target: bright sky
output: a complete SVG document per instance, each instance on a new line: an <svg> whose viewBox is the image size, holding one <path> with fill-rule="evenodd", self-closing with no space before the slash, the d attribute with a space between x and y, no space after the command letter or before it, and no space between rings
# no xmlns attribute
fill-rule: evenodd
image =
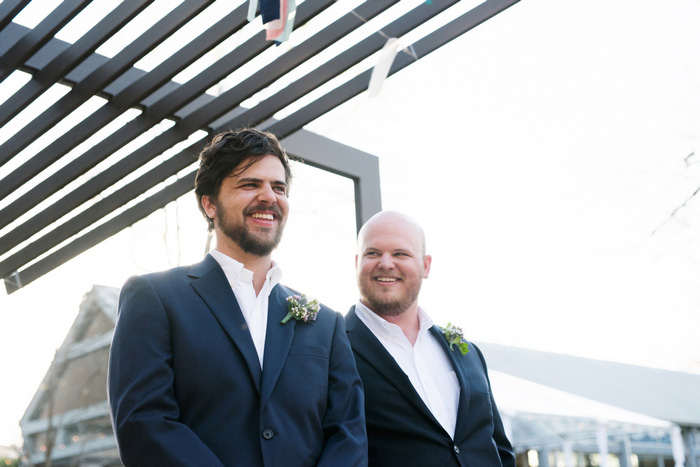
<svg viewBox="0 0 700 467"><path fill-rule="evenodd" d="M377 98L362 95L309 125L308 129L380 157L384 208L405 211L424 225L433 262L431 276L425 283L420 303L439 325L449 321L461 325L470 339L670 369L700 372L700 199L692 199L669 220L669 216L700 187L700 154L685 159L700 148L700 4L696 0L525 0L389 79ZM202 257L206 230L190 196L179 203L128 229L11 296L0 295L0 359L4 382L0 387L0 445L20 442L18 422L76 314L83 295L96 283L118 287L129 275L174 266L177 252L176 215L180 217L179 246L183 265ZM356 298L354 279L354 229L351 182L299 166L290 201L294 210L277 259L285 271L284 282L318 298L344 313Z"/></svg>
<svg viewBox="0 0 700 467"><path fill-rule="evenodd" d="M700 151L700 3L696 1L524 1L394 77L378 99L358 98L314 123L307 128L380 156L385 207L409 212L425 225L433 261L432 276L425 285L422 303L432 315L459 322L473 339L673 369L700 369L700 239L698 235L700 199L693 199L668 222L669 215L700 187L700 153L684 162L689 154Z"/></svg>

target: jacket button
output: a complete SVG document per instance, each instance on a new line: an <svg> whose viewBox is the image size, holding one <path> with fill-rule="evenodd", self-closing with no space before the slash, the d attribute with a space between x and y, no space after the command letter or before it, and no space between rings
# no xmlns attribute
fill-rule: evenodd
<svg viewBox="0 0 700 467"><path fill-rule="evenodd" d="M453 449L456 454L459 454L460 452L459 446L455 445L454 444Z"/></svg>
<svg viewBox="0 0 700 467"><path fill-rule="evenodd" d="M269 428L263 430L262 433L263 438L267 440L272 439L274 435L274 432L270 429Z"/></svg>

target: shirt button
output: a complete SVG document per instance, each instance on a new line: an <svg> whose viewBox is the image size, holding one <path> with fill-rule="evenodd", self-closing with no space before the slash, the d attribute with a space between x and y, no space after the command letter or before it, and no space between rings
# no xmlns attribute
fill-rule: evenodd
<svg viewBox="0 0 700 467"><path fill-rule="evenodd" d="M454 444L453 449L456 454L459 454L460 452L459 446L455 445Z"/></svg>
<svg viewBox="0 0 700 467"><path fill-rule="evenodd" d="M273 438L274 434L274 433L271 429L267 428L269 429L265 429L262 431L262 435L264 439L269 440Z"/></svg>

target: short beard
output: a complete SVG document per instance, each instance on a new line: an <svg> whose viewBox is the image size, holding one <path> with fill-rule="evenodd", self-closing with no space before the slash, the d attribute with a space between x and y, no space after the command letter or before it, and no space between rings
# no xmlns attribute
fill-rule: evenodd
<svg viewBox="0 0 700 467"><path fill-rule="evenodd" d="M268 241L262 240L253 235L245 224L229 223L225 213L224 209L218 209L216 214L219 227L224 235L225 235L237 244L246 253L262 257L270 255L274 249L276 249L281 240L284 226L282 222L282 213L278 211L280 222L279 227L276 231L272 240Z"/></svg>
<svg viewBox="0 0 700 467"><path fill-rule="evenodd" d="M358 284L360 289L362 302L376 314L382 316L394 317L403 314L418 298L422 282L418 282L417 286L408 291L406 295L400 298L391 300L383 300L375 294L368 293L364 290L361 282Z"/></svg>
<svg viewBox="0 0 700 467"><path fill-rule="evenodd" d="M262 241L250 234L249 230L244 226L237 225L235 226L227 226L222 228L222 232L236 243L241 249L247 253L262 257L270 255L275 248L279 245L282 237L282 230L278 229L271 241Z"/></svg>
<svg viewBox="0 0 700 467"><path fill-rule="evenodd" d="M394 317L400 315L406 311L408 307L412 302L405 303L405 300L396 300L389 302L382 302L370 300L366 297L363 297L363 301L376 315Z"/></svg>

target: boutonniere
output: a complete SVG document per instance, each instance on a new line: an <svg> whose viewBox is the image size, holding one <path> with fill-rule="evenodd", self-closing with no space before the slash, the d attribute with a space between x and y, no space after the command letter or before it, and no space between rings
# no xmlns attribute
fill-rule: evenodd
<svg viewBox="0 0 700 467"><path fill-rule="evenodd" d="M449 344L450 349L453 353L454 349L453 346L456 344L463 356L469 352L467 341L463 338L463 332L461 328L457 326L455 326L448 322L447 327L442 327L438 326L442 332L446 339Z"/></svg>
<svg viewBox="0 0 700 467"><path fill-rule="evenodd" d="M316 299L309 300L304 294L295 294L286 298L288 305L288 313L281 322L281 324L285 324L292 318L306 322L315 320L320 307Z"/></svg>

